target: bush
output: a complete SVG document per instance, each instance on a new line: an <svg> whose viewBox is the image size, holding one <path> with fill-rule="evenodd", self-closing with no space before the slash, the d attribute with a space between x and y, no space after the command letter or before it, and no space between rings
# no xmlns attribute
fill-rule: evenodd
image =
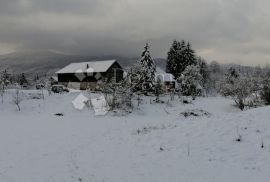
<svg viewBox="0 0 270 182"><path fill-rule="evenodd" d="M103 93L104 93L105 97L106 100L111 109L111 110L118 109L122 109L130 111L133 107L132 103L132 99L133 93L131 89L129 84L125 81L127 80L123 80L120 82L116 83L115 80L112 80L112 81L104 83L101 85Z"/></svg>
<svg viewBox="0 0 270 182"><path fill-rule="evenodd" d="M256 92L256 89L258 89L256 85L257 85L255 80L249 78L237 77L232 77L228 80L227 80L222 84L220 92L223 96L228 96L232 97L239 109L243 110L247 104L246 102L248 97L249 97L254 93Z"/></svg>
<svg viewBox="0 0 270 182"><path fill-rule="evenodd" d="M184 71L181 77L177 79L180 84L180 86L181 94L185 96L192 96L194 100L197 96L200 96L202 92L202 75L200 74L200 70L199 66L197 66L191 65L193 66L188 66Z"/></svg>

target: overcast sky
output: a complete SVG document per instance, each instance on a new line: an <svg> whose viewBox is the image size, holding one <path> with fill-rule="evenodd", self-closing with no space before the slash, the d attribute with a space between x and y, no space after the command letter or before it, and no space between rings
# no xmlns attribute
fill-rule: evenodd
<svg viewBox="0 0 270 182"><path fill-rule="evenodd" d="M270 63L270 0L265 0L0 0L0 54L23 49L37 49L52 50L65 53L89 55L117 55L135 57L139 55L145 43L150 42L153 57L160 57L165 58L172 41L184 39L190 41L197 54L209 60L216 60L221 62L251 64L256 65Z"/></svg>

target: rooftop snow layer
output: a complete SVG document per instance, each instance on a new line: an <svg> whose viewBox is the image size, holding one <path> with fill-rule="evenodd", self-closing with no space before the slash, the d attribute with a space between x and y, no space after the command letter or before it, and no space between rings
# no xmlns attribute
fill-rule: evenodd
<svg viewBox="0 0 270 182"><path fill-rule="evenodd" d="M66 73L70 73L87 72L106 72L112 65L116 60L108 60L104 61L100 61L90 62L72 63L68 65L62 69L56 72L56 74Z"/></svg>

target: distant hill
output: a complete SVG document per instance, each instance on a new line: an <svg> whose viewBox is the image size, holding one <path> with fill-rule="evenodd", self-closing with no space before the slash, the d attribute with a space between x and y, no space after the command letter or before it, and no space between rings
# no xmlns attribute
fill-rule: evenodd
<svg viewBox="0 0 270 182"><path fill-rule="evenodd" d="M89 56L69 55L61 54L48 51L25 51L23 52L16 52L4 55L0 55L0 70L7 69L12 73L17 74L21 73L32 74L37 74L35 73L42 74L53 75L56 71L73 62L81 62L101 60L115 59L124 67L130 66L135 63L139 59L135 58L128 58L116 56L94 57ZM155 59L157 66L165 68L166 63L166 59Z"/></svg>

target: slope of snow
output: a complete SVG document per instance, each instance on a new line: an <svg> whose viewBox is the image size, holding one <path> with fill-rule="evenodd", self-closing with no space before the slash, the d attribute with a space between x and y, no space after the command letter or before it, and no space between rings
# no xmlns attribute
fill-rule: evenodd
<svg viewBox="0 0 270 182"><path fill-rule="evenodd" d="M135 108L133 113L127 116L116 116L112 113L102 116L95 116L93 111L86 108L81 111L74 109L71 102L77 97L79 93L70 93L63 95L56 94L51 96L46 96L46 100L24 100L21 105L22 111L17 111L15 106L11 102L11 94L6 96L4 105L0 104L0 142L1 146L0 155L0 182L7 182L73 182L77 181L112 182L162 182L166 181L175 182L183 181L192 182L225 182L232 181L243 182L266 181L270 178L270 138L269 107L259 108L242 112L232 106L233 102L227 99L218 97L200 98L190 105L184 105L176 100L167 104L150 104L150 97L144 98L144 102L139 109ZM189 109L202 109L209 112L210 116L184 118L180 113ZM54 113L64 113L63 117L55 116ZM241 142L236 141L240 134L242 138ZM265 148L260 148L263 142Z"/></svg>

